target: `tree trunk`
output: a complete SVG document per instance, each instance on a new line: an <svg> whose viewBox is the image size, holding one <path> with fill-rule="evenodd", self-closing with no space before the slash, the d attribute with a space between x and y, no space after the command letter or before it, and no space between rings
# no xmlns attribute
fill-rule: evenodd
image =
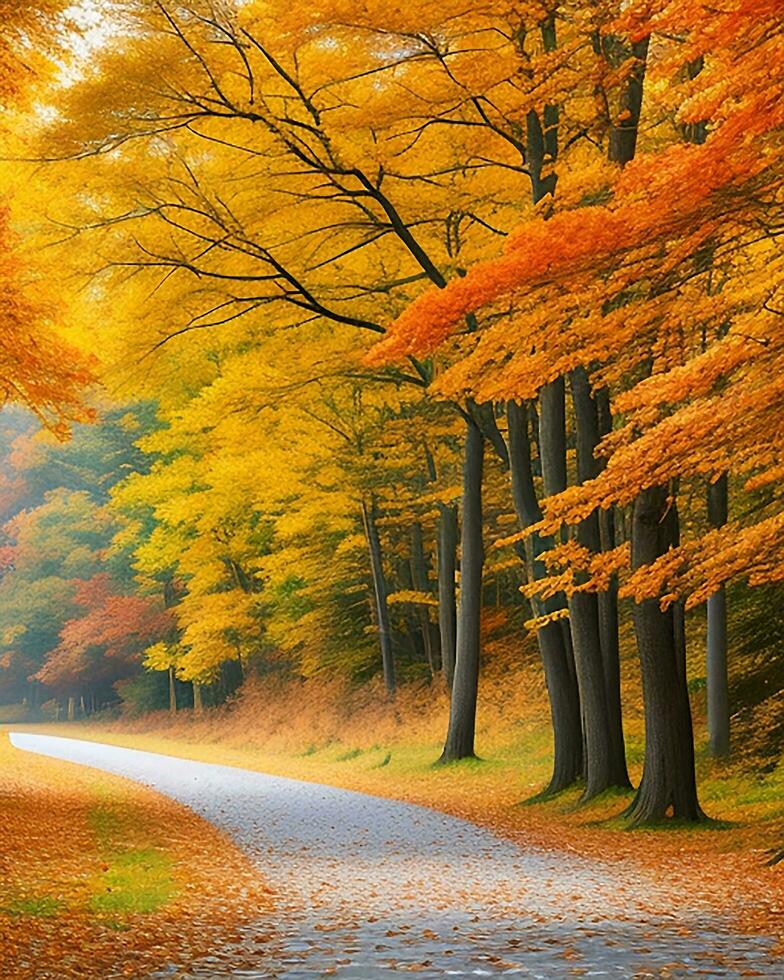
<svg viewBox="0 0 784 980"><path fill-rule="evenodd" d="M427 659L424 645L418 607L411 603L405 603L399 607L397 619L400 626L396 628L390 624L391 640L394 649L402 651L406 646L410 662L417 663ZM412 592L414 587L411 558L399 557L393 563L392 575L386 577L387 592L391 593L399 591Z"/></svg>
<svg viewBox="0 0 784 980"><path fill-rule="evenodd" d="M619 107L615 119L611 120L608 153L609 159L624 166L633 159L635 155L643 97L643 89L649 43L648 37L634 42L630 48L613 38L607 37L603 41L608 49L609 63L617 68L629 57L633 57L636 62L629 75L621 95Z"/></svg>
<svg viewBox="0 0 784 980"><path fill-rule="evenodd" d="M622 782L618 785L628 785L628 772L626 768L621 695L620 655L618 597L618 589L617 576L613 575L608 589L598 594L600 638L612 752L614 759L619 760L623 767ZM607 517L614 523L614 515L605 512L600 518Z"/></svg>
<svg viewBox="0 0 784 980"><path fill-rule="evenodd" d="M417 520L411 528L411 567L413 586L416 592L429 594L431 590L429 571L424 549L423 532L421 524ZM440 668L440 660L437 631L433 630L427 605L421 603L417 609L420 630L426 656L430 669L432 679L434 679Z"/></svg>
<svg viewBox="0 0 784 980"><path fill-rule="evenodd" d="M376 524L375 505L371 504L369 509L363 500L362 512L369 552L376 607L377 624L385 685L389 694L394 695L396 687L395 669L389 624L387 600L388 591L384 573L380 540Z"/></svg>
<svg viewBox="0 0 784 980"><path fill-rule="evenodd" d="M526 117L526 146L525 161L531 183L532 201L535 206L547 194L554 195L558 176L554 171L543 177L543 169L547 159L554 164L558 154L558 139L559 107L554 104L545 104L541 119L538 112L534 109L529 110ZM551 11L539 24L544 51L553 52L557 45L555 14Z"/></svg>
<svg viewBox="0 0 784 980"><path fill-rule="evenodd" d="M707 601L707 659L706 666L707 710L710 752L715 757L726 757L730 750L730 714L727 663L727 601L725 588L723 584ZM708 486L708 515L711 526L717 529L727 523L728 515L728 475L724 474L719 480Z"/></svg>
<svg viewBox="0 0 784 980"><path fill-rule="evenodd" d="M683 660L682 619L673 605L662 611L658 597L634 603L633 612L642 677L646 739L643 778L628 814L634 823L658 821L670 815L682 820L697 821L704 817L697 798L691 713ZM635 500L632 521L632 568L636 570L651 563L668 551L673 539L671 525L676 517L666 486L644 489Z"/></svg>
<svg viewBox="0 0 784 980"><path fill-rule="evenodd" d="M560 623L555 621L537 630L537 642L543 664L550 708L554 745L553 773L545 794L555 793L571 785L580 777L582 770L582 734L579 696L574 672L570 665L570 652L566 647ZM514 504L521 528L527 528L541 520L542 513L536 496L531 465L531 451L525 408L510 401L507 406L510 469ZM529 540L529 574L533 580L540 580L547 572L538 555L552 546L552 539L543 539L535 533ZM544 602L532 602L535 615L543 615L564 607L564 600L556 598Z"/></svg>
<svg viewBox="0 0 784 980"><path fill-rule="evenodd" d="M460 569L460 599L457 632L456 657L447 737L440 761L447 762L475 756L474 743L480 657L480 627L483 566L484 562L483 541L482 483L484 454L484 438L478 425L468 416L463 475L463 502Z"/></svg>
<svg viewBox="0 0 784 980"><path fill-rule="evenodd" d="M572 639L583 713L586 748L585 772L586 782L583 798L587 800L613 786L628 788L630 784L626 764L621 719L620 693L617 685L610 691L604 665L614 651L603 647L599 596L594 592L576 591L568 601ZM577 367L570 375L576 430L577 462L577 483L581 484L596 477L600 468L595 453L600 437L598 408L592 394L587 373L583 367ZM601 552L600 514L595 510L577 526L577 541L592 554ZM611 693L618 698L610 711L608 697ZM605 621L606 643L610 640L610 624ZM604 615L608 618L610 603L604 602ZM578 575L578 584L585 575Z"/></svg>
<svg viewBox="0 0 784 980"><path fill-rule="evenodd" d="M439 503L436 536L437 583L438 597L438 647L442 670L448 686L451 691L454 674L456 635L456 609L455 586L456 556L458 527L456 506ZM425 440L423 446L429 483L437 483L437 473L435 461Z"/></svg>
<svg viewBox="0 0 784 980"><path fill-rule="evenodd" d="M175 674L174 667L170 666L168 669L168 680L169 702L169 713L173 715L177 713L177 705L175 681Z"/></svg>
<svg viewBox="0 0 784 980"><path fill-rule="evenodd" d="M438 538L438 574L440 647L445 678L450 690L453 685L456 651L456 632L457 622L455 575L456 571L456 552L458 536L458 521L457 508L453 505L440 504L439 509Z"/></svg>
<svg viewBox="0 0 784 980"><path fill-rule="evenodd" d="M39 682L34 679L29 683L31 684L30 691L30 703L31 709L34 715L38 713L40 708L40 689Z"/></svg>
<svg viewBox="0 0 784 980"><path fill-rule="evenodd" d="M621 691L618 593L618 575L613 573L607 589L599 594L600 638L607 696L607 707L610 723L610 734L614 758L623 760L625 779L629 777L625 765L625 746L623 734ZM615 507L599 510L601 551L610 551L616 547L616 516ZM595 393L600 438L606 435L613 429L608 390L604 388ZM597 460L600 471L605 464L602 460Z"/></svg>
<svg viewBox="0 0 784 980"><path fill-rule="evenodd" d="M537 640L544 667L554 735L554 765L552 777L546 793L556 792L572 784L581 775L585 756L580 703L572 644L570 640L568 623L564 619L549 624L537 632ZM539 393L540 411L538 431L538 445L545 497L561 492L567 486L565 396L565 383L562 377L543 386ZM535 205L546 195L555 193L557 178L555 171L543 178L543 167L547 157L554 164L558 154L559 107L548 103L543 111L544 127L536 110L529 110L526 117L526 162L531 178L532 201ZM555 14L550 13L539 23L544 50L552 53L557 45ZM531 572L535 579L543 577L546 571L536 557L551 544L539 540L531 542L534 552ZM540 612L551 612L567 607L562 595L540 605ZM518 464L523 462L530 473L530 448L526 428L526 444L518 454ZM513 426L520 431L510 415L510 443ZM518 467L518 477L528 475Z"/></svg>
<svg viewBox="0 0 784 980"><path fill-rule="evenodd" d="M192 682L193 694L193 709L195 715L201 715L203 711L202 690L201 684L195 681Z"/></svg>
<svg viewBox="0 0 784 980"><path fill-rule="evenodd" d="M566 444L565 380L561 377L543 387L539 393L539 444L544 494L547 498L566 489L567 483ZM563 618L558 624L569 674L576 690L578 690L577 675L569 621ZM586 755L584 729L581 720L582 746L580 751L581 771L585 768ZM560 601L565 608L567 601L562 597ZM580 705L580 715L582 720L582 705ZM579 705L579 690L576 698Z"/></svg>
<svg viewBox="0 0 784 980"><path fill-rule="evenodd" d="M582 712L585 756L584 763L585 786L582 799L587 801L614 785L630 785L615 782L601 649L599 641L599 615L598 598L595 593L577 591L570 597L568 605L572 645Z"/></svg>
<svg viewBox="0 0 784 980"><path fill-rule="evenodd" d="M539 392L540 409L539 422L539 440L544 490L544 496L549 497L566 489L567 483L566 450L565 395L565 380L561 377L545 385Z"/></svg>
<svg viewBox="0 0 784 980"><path fill-rule="evenodd" d="M75 721L75 710L76 700L74 696L69 696L67 706L67 721Z"/></svg>

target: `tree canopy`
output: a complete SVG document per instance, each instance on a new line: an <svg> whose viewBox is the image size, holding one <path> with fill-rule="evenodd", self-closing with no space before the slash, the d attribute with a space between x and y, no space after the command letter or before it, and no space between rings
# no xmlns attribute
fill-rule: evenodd
<svg viewBox="0 0 784 980"><path fill-rule="evenodd" d="M0 217L0 378L5 400L26 407L57 437L73 426L72 441L60 447L19 408L5 413L0 574L4 686L17 697L27 684L42 684L59 697L98 693L104 702L144 667L179 682L227 694L250 671L383 679L386 698L405 683L446 684L453 704L443 761L473 755L480 666L502 646L538 649L547 687L554 743L553 792L585 777L585 799L628 784L619 668L633 630L642 676L647 737L644 776L629 814L635 820L702 817L694 775L690 675L703 656L712 747L720 755L729 748L728 625L752 621L755 593L781 597L784 562L782 155L784 33L778 0L579 2L402 3L115 0L64 12L62 4L10 5L0 63L9 192Z"/></svg>

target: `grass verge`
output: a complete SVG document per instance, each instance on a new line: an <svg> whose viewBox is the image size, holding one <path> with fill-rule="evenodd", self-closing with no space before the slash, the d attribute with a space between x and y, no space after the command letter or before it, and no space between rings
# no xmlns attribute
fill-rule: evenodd
<svg viewBox="0 0 784 980"><path fill-rule="evenodd" d="M629 901L645 901L645 882L657 883L656 895L669 891L672 909L683 903L696 904L708 914L732 915L741 928L778 935L784 903L784 863L767 867L769 852L784 840L784 775L779 769L762 779L699 755L701 800L711 820L702 825L645 826L632 831L620 816L632 798L630 793L607 793L587 806L579 806L579 787L542 800L535 797L549 777L550 743L540 715L519 713L516 723L498 721L513 714L498 704L496 717L477 733L480 760L435 767L440 750L440 705L428 711L399 697L394 705L344 706L341 715L326 720L324 703L312 718L301 692L296 692L298 712L267 689L228 710L207 713L200 719L185 711L174 720L162 715L127 721L49 726L39 730L339 786L435 808L484 825L523 844L620 863L634 893ZM642 726L633 716L626 729L633 782L639 779L642 755ZM292 729L291 717L298 718L298 729Z"/></svg>
<svg viewBox="0 0 784 980"><path fill-rule="evenodd" d="M158 970L183 967L221 949L230 950L241 924L271 910L270 897L254 868L220 833L184 807L134 783L86 768L17 751L0 732L0 860L4 872L0 880L0 975L18 980L73 977L146 976Z"/></svg>

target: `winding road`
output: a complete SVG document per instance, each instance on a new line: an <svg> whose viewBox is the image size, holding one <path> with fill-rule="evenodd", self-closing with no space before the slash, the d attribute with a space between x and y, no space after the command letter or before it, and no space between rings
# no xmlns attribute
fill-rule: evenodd
<svg viewBox="0 0 784 980"><path fill-rule="evenodd" d="M16 733L10 739L17 748L107 771L138 781L183 803L220 828L254 859L276 895L276 910L242 935L243 950L258 943L258 968L230 970L207 961L164 975L193 978L314 978L322 976L359 980L380 980L411 972L424 978L517 976L540 978L573 977L783 977L784 963L772 959L772 940L732 932L731 922L716 919L697 906L671 908L664 882L659 885L638 871L575 856L519 847L475 825L424 808L330 787L244 770L66 738Z"/></svg>

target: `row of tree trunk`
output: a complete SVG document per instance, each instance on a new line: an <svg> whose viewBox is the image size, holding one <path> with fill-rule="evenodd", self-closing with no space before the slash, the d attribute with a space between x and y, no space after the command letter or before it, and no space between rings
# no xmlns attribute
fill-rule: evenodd
<svg viewBox="0 0 784 980"><path fill-rule="evenodd" d="M610 788L630 788L624 746L621 709L617 585L613 582L605 593L583 590L533 603L535 616L561 615L537 629L537 638L549 695L554 743L553 774L545 793L557 792L582 779L586 801ZM482 493L487 423L476 413L467 413L460 532L460 603L455 613L457 514L453 507L442 506L438 525L439 622L443 669L452 690L449 724L441 761L448 762L474 756L478 682L481 656L480 620L484 555ZM628 813L634 821L654 821L670 815L690 821L703 816L697 800L692 726L686 674L684 616L679 603L663 611L657 598L634 604L632 611L642 676L646 742L643 778ZM538 421L537 442L550 450L540 454L545 495L563 488L566 482L565 387L561 382L550 385L537 413L513 402L506 406L508 429L507 460L515 509L523 530L542 518L533 476L531 422ZM641 492L633 508L631 528L633 570L652 563L678 542L678 512L671 487L661 486ZM583 372L575 372L570 379L577 438L577 479L590 479L596 473L595 449L600 437L599 408ZM616 545L612 514L594 512L575 529L577 540L593 553ZM538 580L546 574L540 556L553 542L534 533L528 540L524 555L529 579ZM374 513L364 509L374 583L384 581L381 548ZM394 677L393 655L386 617L387 631L378 630L387 678Z"/></svg>
<svg viewBox="0 0 784 980"><path fill-rule="evenodd" d="M508 446L497 428L493 406L459 408L466 421L460 549L460 604L455 616L454 586L457 515L453 508L442 508L438 528L439 626L444 670L453 692L443 762L473 756L480 653L480 617L483 555L482 475L486 440L495 449L509 472L513 499L521 530L528 529L542 518L531 461L538 460L545 498L567 487L566 381L571 393L578 484L595 478L601 467L596 448L612 427L608 392L592 390L587 370L578 366L567 378L557 377L539 388L538 407L511 402L506 406ZM546 792L557 792L583 778L585 800L613 787L629 789L622 724L617 584L614 579L603 592L590 591L585 575L568 598L562 595L532 602L535 617L550 619L536 631L549 696L554 742L553 774ZM657 598L634 604L633 617L642 677L646 740L643 778L628 813L636 821L657 820L668 814L692 821L701 817L696 790L692 726L686 674L683 608L678 603L663 611ZM643 39L627 46L612 37L596 35L596 49L615 69L632 59L612 117L608 111L608 159L622 167L635 157L649 40ZM663 485L642 490L634 505L631 519L632 569L654 562L678 542L677 488ZM728 752L729 738L726 655L726 597L722 589L709 599L707 684L711 749L718 755ZM532 109L527 113L525 159L534 204L555 193L556 175L545 171L558 157L558 106L545 105L540 113ZM382 660L389 690L394 689L394 667L383 603L384 586L379 539L365 509L364 515L377 603ZM615 518L611 510L591 513L571 533L592 556L616 546ZM532 533L521 551L528 581L540 581L547 573L540 557L554 542ZM715 527L727 520L726 477L709 489L709 520ZM539 24L545 50L554 51L557 42L554 17L548 16ZM685 137L704 140L705 127L695 126Z"/></svg>

